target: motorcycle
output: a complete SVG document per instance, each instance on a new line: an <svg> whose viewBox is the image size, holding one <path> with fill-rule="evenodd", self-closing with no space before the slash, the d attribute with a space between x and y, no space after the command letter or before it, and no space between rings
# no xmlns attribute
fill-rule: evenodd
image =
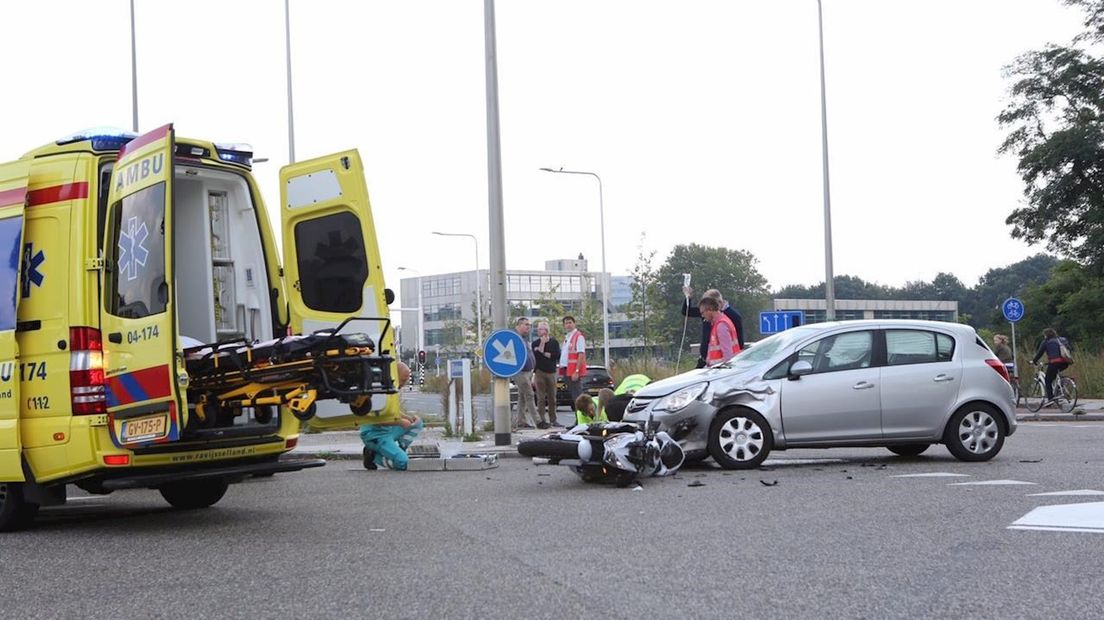
<svg viewBox="0 0 1104 620"><path fill-rule="evenodd" d="M674 474L683 465L684 453L678 443L665 432L655 430L656 425L625 422L608 422L576 426L562 433L553 433L538 439L522 441L518 445L518 452L525 456L548 459L549 463L569 466L585 482L611 482L623 488L641 476L665 476Z"/></svg>

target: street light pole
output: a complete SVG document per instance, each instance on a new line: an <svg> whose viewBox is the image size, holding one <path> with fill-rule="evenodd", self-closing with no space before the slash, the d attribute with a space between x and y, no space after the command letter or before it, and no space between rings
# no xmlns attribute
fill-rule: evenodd
<svg viewBox="0 0 1104 620"><path fill-rule="evenodd" d="M132 59L132 130L137 134L139 130L138 117L137 75L136 70L136 44L135 23L134 0L130 0L131 43Z"/></svg>
<svg viewBox="0 0 1104 620"><path fill-rule="evenodd" d="M498 97L497 55L494 0L484 0L485 62L485 70L487 131L489 252L489 272L492 278L491 301L493 326L495 330L506 329L506 315L505 256L502 177ZM497 376L493 383L493 399L495 446L511 445L511 437L508 380Z"/></svg>
<svg viewBox="0 0 1104 620"><path fill-rule="evenodd" d="M825 281L826 311L826 321L832 321L835 317L835 303L830 204L830 194L826 100L822 5L821 0L817 0L820 61L820 71L822 131L823 189L826 279Z"/></svg>
<svg viewBox="0 0 1104 620"><path fill-rule="evenodd" d="M432 234L442 236L465 237L471 238L475 245L476 284L476 303L477 335L475 348L478 353L482 337L481 317L482 313L481 296L481 277L479 263L478 238L471 234L459 233L450 233L434 231Z"/></svg>
<svg viewBox="0 0 1104 620"><path fill-rule="evenodd" d="M606 268L606 258L604 224L604 203L602 182L600 176L595 172L566 170L562 169L554 170L550 168L540 168L541 171L555 173L585 175L593 176L598 182L600 205L601 258L603 306L602 310L604 343L604 361L606 368L610 369L608 312L609 308L608 297L609 289L608 274Z"/></svg>
<svg viewBox="0 0 1104 620"><path fill-rule="evenodd" d="M286 75L287 97L288 130L289 138L289 163L295 163L294 130L292 91L292 72L291 53L290 30L290 15L289 0L285 0L285 30L286 52Z"/></svg>

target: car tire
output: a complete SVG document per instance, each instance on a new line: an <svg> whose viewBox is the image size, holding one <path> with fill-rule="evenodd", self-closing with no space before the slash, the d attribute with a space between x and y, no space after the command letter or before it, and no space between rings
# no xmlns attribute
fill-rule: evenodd
<svg viewBox="0 0 1104 620"><path fill-rule="evenodd" d="M918 456L927 450L931 444L907 444L903 445L886 446L890 451L897 455L905 457L914 457Z"/></svg>
<svg viewBox="0 0 1104 620"><path fill-rule="evenodd" d="M171 483L159 488L160 493L169 504L177 509L188 510L206 508L215 504L223 497L230 485L225 478L206 478L196 480L188 480Z"/></svg>
<svg viewBox="0 0 1104 620"><path fill-rule="evenodd" d="M990 405L979 403L971 403L962 407L951 416L944 433L943 442L954 457L962 461L973 462L987 461L1000 452L1004 442L1006 431L999 411Z"/></svg>
<svg viewBox="0 0 1104 620"><path fill-rule="evenodd" d="M23 484L14 482L0 482L0 532L14 531L26 528L34 519L38 511L39 505L26 502L23 496Z"/></svg>
<svg viewBox="0 0 1104 620"><path fill-rule="evenodd" d="M773 435L767 422L758 412L744 408L733 408L717 413L710 426L707 446L709 454L719 466L725 469L752 469L758 467L768 456L773 446Z"/></svg>

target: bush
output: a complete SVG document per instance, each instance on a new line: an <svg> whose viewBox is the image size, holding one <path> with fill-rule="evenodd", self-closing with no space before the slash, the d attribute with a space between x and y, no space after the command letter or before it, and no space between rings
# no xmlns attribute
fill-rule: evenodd
<svg viewBox="0 0 1104 620"><path fill-rule="evenodd" d="M616 386L626 377L633 374L643 374L649 377L653 382L670 377L676 374L674 364L667 360L661 360L653 356L633 356L626 359L613 361L610 373ZM683 371L691 369L683 367Z"/></svg>

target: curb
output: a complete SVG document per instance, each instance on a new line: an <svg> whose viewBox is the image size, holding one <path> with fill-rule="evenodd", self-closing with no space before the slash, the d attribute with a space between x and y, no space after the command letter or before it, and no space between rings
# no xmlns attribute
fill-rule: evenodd
<svg viewBox="0 0 1104 620"><path fill-rule="evenodd" d="M1100 414L1047 414L1039 416L1030 413L1026 414L1017 414L1016 418L1017 422L1097 422L1104 421L1104 415Z"/></svg>
<svg viewBox="0 0 1104 620"><path fill-rule="evenodd" d="M358 461L362 459L361 453L336 452L323 450L312 450L310 451L295 451L296 457L311 458L319 458L328 461L344 461L353 460ZM516 448L510 451L462 451L458 454L469 456L484 454L494 454L499 459L527 458L517 452Z"/></svg>

